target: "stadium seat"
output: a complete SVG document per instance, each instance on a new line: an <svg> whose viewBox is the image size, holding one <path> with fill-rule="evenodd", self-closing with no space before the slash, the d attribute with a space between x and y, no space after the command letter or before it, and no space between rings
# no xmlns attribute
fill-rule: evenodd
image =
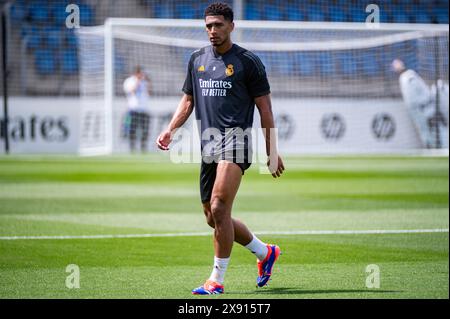
<svg viewBox="0 0 450 319"><path fill-rule="evenodd" d="M271 73L274 71L272 62L271 55L270 53L262 52L258 52L257 54L264 66L267 73Z"/></svg>
<svg viewBox="0 0 450 319"><path fill-rule="evenodd" d="M120 54L116 53L114 56L114 72L117 74L125 74L127 71L126 59L122 56Z"/></svg>
<svg viewBox="0 0 450 319"><path fill-rule="evenodd" d="M392 16L392 12L391 12L388 10L384 10L380 9L380 22L383 23L392 23L393 21Z"/></svg>
<svg viewBox="0 0 450 319"><path fill-rule="evenodd" d="M365 53L361 55L360 60L360 64L359 66L361 71L364 76L368 77L372 77L381 75L383 72L383 68L381 64L380 57L380 56L377 51L373 50L370 51Z"/></svg>
<svg viewBox="0 0 450 319"><path fill-rule="evenodd" d="M26 26L25 25L22 32L24 40L26 37L26 45L27 49L36 49L43 45L42 33L40 29L36 27Z"/></svg>
<svg viewBox="0 0 450 319"><path fill-rule="evenodd" d="M89 26L94 24L95 22L95 14L93 9L90 5L86 4L81 4L79 5L80 13L80 24L84 26Z"/></svg>
<svg viewBox="0 0 450 319"><path fill-rule="evenodd" d="M37 49L34 54L35 58L35 64L38 74L43 75L49 75L55 72L57 64L56 63L55 57L52 50L46 49Z"/></svg>
<svg viewBox="0 0 450 319"><path fill-rule="evenodd" d="M313 56L313 54L309 52L305 53L306 52L301 52L296 55L296 69L302 77L303 76L312 76L316 75L314 54Z"/></svg>
<svg viewBox="0 0 450 319"><path fill-rule="evenodd" d="M367 18L368 14L369 13L366 13L364 8L356 6L357 7L352 8L349 13L349 22L365 22Z"/></svg>
<svg viewBox="0 0 450 319"><path fill-rule="evenodd" d="M277 53L272 53L272 60L273 58L275 72L276 72L282 75L289 75L293 72L294 64L293 54L292 53L280 52L275 52Z"/></svg>
<svg viewBox="0 0 450 319"><path fill-rule="evenodd" d="M437 23L442 24L448 24L449 22L448 10L447 12L443 11L440 11L435 14L435 18L437 22Z"/></svg>
<svg viewBox="0 0 450 319"><path fill-rule="evenodd" d="M250 3L246 6L245 13L245 18L248 20L261 20L262 18L261 13L257 5Z"/></svg>
<svg viewBox="0 0 450 319"><path fill-rule="evenodd" d="M76 47L78 43L78 40L73 30L65 30L64 34L65 44L66 46L71 47Z"/></svg>
<svg viewBox="0 0 450 319"><path fill-rule="evenodd" d="M319 68L318 72L319 72L320 76L330 76L334 74L335 74L335 69L334 54L331 52L319 52L314 54L315 58L315 62L316 61Z"/></svg>
<svg viewBox="0 0 450 319"><path fill-rule="evenodd" d="M328 11L328 14L330 21L337 22L344 22L348 21L347 13L339 6L331 6Z"/></svg>
<svg viewBox="0 0 450 319"><path fill-rule="evenodd" d="M51 49L57 49L62 45L63 41L62 31L58 28L59 29L53 28L46 28L43 33L45 40L47 46Z"/></svg>
<svg viewBox="0 0 450 319"><path fill-rule="evenodd" d="M34 1L29 4L29 15L32 21L36 23L43 23L41 24L48 23L48 22L50 18L50 8L48 2L44 1Z"/></svg>
<svg viewBox="0 0 450 319"><path fill-rule="evenodd" d="M295 3L288 3L288 4L285 11L286 13L286 19L292 21L304 21L306 18L305 13L305 9L297 2L293 2Z"/></svg>
<svg viewBox="0 0 450 319"><path fill-rule="evenodd" d="M338 53L337 56L338 61L339 73L344 75L345 76L351 76L355 75L358 71L357 64L352 54L350 53L345 52L343 53Z"/></svg>
<svg viewBox="0 0 450 319"><path fill-rule="evenodd" d="M405 12L403 8L399 7L394 10L392 14L392 18L394 23L410 23L410 19L408 14Z"/></svg>
<svg viewBox="0 0 450 319"><path fill-rule="evenodd" d="M52 4L51 11L55 25L60 26L65 25L66 19L68 15L69 14L65 11L66 9L67 4L63 2L59 1L57 2Z"/></svg>
<svg viewBox="0 0 450 319"><path fill-rule="evenodd" d="M167 2L163 4L159 4L154 7L154 16L157 18L173 18L172 10L170 6L170 3Z"/></svg>
<svg viewBox="0 0 450 319"><path fill-rule="evenodd" d="M10 16L12 21L20 21L24 20L27 16L28 12L27 7L25 3L25 1L21 0L19 1L17 1L12 4L10 10Z"/></svg>
<svg viewBox="0 0 450 319"><path fill-rule="evenodd" d="M264 13L265 11L264 19L267 20L284 20L282 8L279 6L275 4L269 4L265 6L264 7Z"/></svg>
<svg viewBox="0 0 450 319"><path fill-rule="evenodd" d="M190 59L192 52L192 50L186 50L188 49L184 50L183 50L182 54L181 52L182 60L183 70L187 70Z"/></svg>
<svg viewBox="0 0 450 319"><path fill-rule="evenodd" d="M326 21L326 17L324 13L324 11L322 7L318 5L306 5L305 8L307 9L308 13L308 21Z"/></svg>
<svg viewBox="0 0 450 319"><path fill-rule="evenodd" d="M187 19L194 19L195 17L195 9L194 9L192 4L188 4L184 3L186 4L181 4L176 6L176 18Z"/></svg>
<svg viewBox="0 0 450 319"><path fill-rule="evenodd" d="M62 51L61 56L61 70L63 74L67 75L76 74L78 70L78 62L77 51L73 49L67 49Z"/></svg>
<svg viewBox="0 0 450 319"><path fill-rule="evenodd" d="M425 12L417 12L415 16L415 22L418 23L432 23L432 21L429 15Z"/></svg>

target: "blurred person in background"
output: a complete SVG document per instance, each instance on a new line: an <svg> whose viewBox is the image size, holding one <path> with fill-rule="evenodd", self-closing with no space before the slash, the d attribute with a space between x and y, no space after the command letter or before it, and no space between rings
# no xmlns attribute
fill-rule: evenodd
<svg viewBox="0 0 450 319"><path fill-rule="evenodd" d="M124 135L129 138L130 152L136 152L136 140L138 135L140 134L140 144L142 153L147 152L147 144L149 133L150 112L149 97L151 93L150 88L150 81L147 75L145 74L140 66L136 66L133 74L124 81L123 86L127 99L128 109L124 124Z"/></svg>
<svg viewBox="0 0 450 319"><path fill-rule="evenodd" d="M403 61L399 59L394 59L391 64L392 68L399 76L399 80L402 96L412 120L417 129L424 147L429 148L448 148L448 125L449 107L448 84L446 84L440 79L430 87L426 83L413 69L407 69Z"/></svg>

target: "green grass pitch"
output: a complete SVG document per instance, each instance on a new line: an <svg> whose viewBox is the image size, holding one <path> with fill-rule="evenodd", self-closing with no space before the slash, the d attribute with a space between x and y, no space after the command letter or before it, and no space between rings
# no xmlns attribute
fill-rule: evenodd
<svg viewBox="0 0 450 319"><path fill-rule="evenodd" d="M121 156L86 158L58 156L2 156L0 160L0 298L206 298L190 295L191 289L201 284L210 274L213 258L212 239L211 235L130 238L52 239L27 239L5 240L15 236L59 236L198 233L211 232L204 219L200 204L198 183L199 164L173 165L165 154L143 156ZM225 281L225 294L208 298L449 298L448 237L449 210L448 158L394 157L285 157L286 170L282 178L275 180L269 175L260 174L255 164L245 174L234 206L233 215L247 223L252 230L265 233L260 236L265 241L278 244L284 252L274 269L273 279L269 287L255 289L256 260L246 249L235 243ZM445 229L441 232L380 234L279 234L280 232L318 230L412 230L416 229ZM74 263L80 268L80 289L66 288L66 267ZM366 265L377 264L380 270L380 288L366 288Z"/></svg>

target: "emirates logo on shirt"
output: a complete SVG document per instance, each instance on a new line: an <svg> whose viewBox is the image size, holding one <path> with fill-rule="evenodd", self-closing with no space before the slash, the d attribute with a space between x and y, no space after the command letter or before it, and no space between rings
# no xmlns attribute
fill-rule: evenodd
<svg viewBox="0 0 450 319"><path fill-rule="evenodd" d="M210 79L208 80L199 79L199 84L202 89L202 96L223 96L221 97L227 96L227 90L232 88L232 82L230 81L225 81L221 80L219 81Z"/></svg>

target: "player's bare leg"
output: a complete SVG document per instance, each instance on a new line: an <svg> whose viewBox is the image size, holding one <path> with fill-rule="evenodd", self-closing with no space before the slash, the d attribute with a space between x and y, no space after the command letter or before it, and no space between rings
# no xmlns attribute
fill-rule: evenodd
<svg viewBox="0 0 450 319"><path fill-rule="evenodd" d="M231 211L234 199L238 190L242 176L242 172L238 165L223 160L218 163L215 181L211 197L211 212L214 222L215 227L214 234L214 242L215 256L219 258L227 258L230 256L235 235L234 225L231 216Z"/></svg>
<svg viewBox="0 0 450 319"><path fill-rule="evenodd" d="M215 181L212 191L210 203L208 211L204 210L207 215L207 221L210 226L214 225L214 247L215 253L213 270L209 278L204 285L193 290L192 294L200 294L223 293L224 289L223 287L224 277L230 258L232 248L235 236L234 225L231 216L232 205L241 181L242 176L242 172L239 166L233 163L221 160L217 165Z"/></svg>
<svg viewBox="0 0 450 319"><path fill-rule="evenodd" d="M252 233L250 231L246 225L241 221L233 217L232 220L234 231L234 241L244 246L248 245L251 241L253 237ZM215 228L214 220L212 216L210 202L203 203L203 208L207 223L210 227Z"/></svg>

